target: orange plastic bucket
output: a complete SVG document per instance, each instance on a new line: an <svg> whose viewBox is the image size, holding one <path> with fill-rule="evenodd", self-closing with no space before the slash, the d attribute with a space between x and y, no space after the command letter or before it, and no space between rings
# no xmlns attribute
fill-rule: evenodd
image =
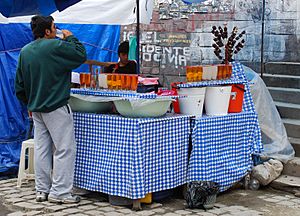
<svg viewBox="0 0 300 216"><path fill-rule="evenodd" d="M140 201L141 203L150 204L152 203L152 193L150 193L146 194L146 196L144 198L140 199Z"/></svg>
<svg viewBox="0 0 300 216"><path fill-rule="evenodd" d="M242 112L243 103L245 88L246 87L242 84L235 84L231 86L233 87L232 88L231 93L229 106L228 111L228 113L237 113Z"/></svg>

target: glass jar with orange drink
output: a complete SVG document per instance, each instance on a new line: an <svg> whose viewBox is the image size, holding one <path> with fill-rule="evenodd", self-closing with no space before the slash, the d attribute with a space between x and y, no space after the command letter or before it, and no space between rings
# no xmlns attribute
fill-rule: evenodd
<svg viewBox="0 0 300 216"><path fill-rule="evenodd" d="M85 82L86 88L90 88L91 82L91 74L90 73L86 73L84 74L85 78Z"/></svg>
<svg viewBox="0 0 300 216"><path fill-rule="evenodd" d="M112 89L112 74L107 74L107 78L106 76L107 80L107 85L108 89Z"/></svg>
<svg viewBox="0 0 300 216"><path fill-rule="evenodd" d="M198 73L197 69L198 71L197 66L192 66L193 80L195 82L199 81L198 80L198 76L197 71Z"/></svg>
<svg viewBox="0 0 300 216"><path fill-rule="evenodd" d="M116 90L121 90L122 85L121 80L121 75L119 74L117 74L115 75L116 79Z"/></svg>
<svg viewBox="0 0 300 216"><path fill-rule="evenodd" d="M224 78L225 77L224 74L224 69L225 69L223 64L219 64L218 67L217 79L220 80Z"/></svg>
<svg viewBox="0 0 300 216"><path fill-rule="evenodd" d="M84 73L80 73L80 88L85 88L85 74Z"/></svg>
<svg viewBox="0 0 300 216"><path fill-rule="evenodd" d="M127 90L131 90L131 80L132 80L130 75L126 75L126 88Z"/></svg>
<svg viewBox="0 0 300 216"><path fill-rule="evenodd" d="M126 86L127 88L126 83L126 75L124 74L119 75L121 76L121 88L122 90L126 90Z"/></svg>
<svg viewBox="0 0 300 216"><path fill-rule="evenodd" d="M116 74L112 74L111 77L111 89L117 90L116 89L117 85L116 80Z"/></svg>
<svg viewBox="0 0 300 216"><path fill-rule="evenodd" d="M187 82L193 82L194 79L192 70L192 66L187 66L186 69L186 76Z"/></svg>
<svg viewBox="0 0 300 216"><path fill-rule="evenodd" d="M226 74L226 78L230 78L232 74L232 65L228 64L226 64L225 67Z"/></svg>
<svg viewBox="0 0 300 216"><path fill-rule="evenodd" d="M137 90L138 82L138 76L136 75L132 75L131 78L131 89L132 91L136 91Z"/></svg>
<svg viewBox="0 0 300 216"><path fill-rule="evenodd" d="M196 69L197 73L196 71L197 75L197 81L196 79L197 82L202 81L203 69L203 67L201 66L196 66L197 70Z"/></svg>

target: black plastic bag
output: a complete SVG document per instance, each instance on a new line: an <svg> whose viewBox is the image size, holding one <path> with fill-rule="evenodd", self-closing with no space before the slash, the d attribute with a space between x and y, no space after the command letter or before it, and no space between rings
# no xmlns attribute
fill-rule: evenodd
<svg viewBox="0 0 300 216"><path fill-rule="evenodd" d="M208 209L213 208L214 204L216 200L216 196L219 192L219 186L217 183L209 181L192 181L194 182L189 182L187 185L187 190L186 201L189 208L197 208Z"/></svg>
<svg viewBox="0 0 300 216"><path fill-rule="evenodd" d="M148 93L153 92L157 93L158 91L158 89L159 85L158 84L154 85L144 85L140 83L139 82L137 89L137 93Z"/></svg>

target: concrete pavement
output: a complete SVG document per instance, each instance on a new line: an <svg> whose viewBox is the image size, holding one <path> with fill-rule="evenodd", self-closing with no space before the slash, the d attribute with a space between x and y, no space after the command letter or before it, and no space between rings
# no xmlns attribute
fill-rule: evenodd
<svg viewBox="0 0 300 216"><path fill-rule="evenodd" d="M206 211L198 209L186 209L185 202L181 197L173 197L161 203L154 203L150 205L143 205L143 210L137 212L125 207L113 206L108 203L100 194L95 193L88 197L83 197L83 200L78 204L64 204L60 205L54 204L48 202L38 203L35 200L34 182L32 181L23 184L21 189L16 187L16 179L0 180L0 197L2 202L6 208L0 208L0 215L16 216L47 215L59 216L68 215L83 216L94 215L114 216L127 215L142 216L159 215L170 216L191 215L213 216L217 215L228 216L249 216L264 215L269 216L294 215L292 216L300 215L300 199L288 193L267 188L256 191L236 189L223 193L218 196L217 201L213 209Z"/></svg>

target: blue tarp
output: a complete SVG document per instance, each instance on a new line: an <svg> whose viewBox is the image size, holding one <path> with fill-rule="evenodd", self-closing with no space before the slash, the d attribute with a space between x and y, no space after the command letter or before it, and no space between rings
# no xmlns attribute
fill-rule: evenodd
<svg viewBox="0 0 300 216"><path fill-rule="evenodd" d="M56 7L59 11L62 11L70 6L79 2L80 1L82 0L54 0Z"/></svg>
<svg viewBox="0 0 300 216"><path fill-rule="evenodd" d="M0 13L1 13L6 17L22 16L36 14L41 14L48 15L52 13L57 10L55 3L53 0L46 0L48 1L42 0L17 0L19 1L11 0L1 0L0 3Z"/></svg>
<svg viewBox="0 0 300 216"><path fill-rule="evenodd" d="M33 37L30 29L29 24L23 24L17 23L15 24L0 24L0 173L6 172L17 168L19 160L21 146L21 142L25 139L29 128L28 116L26 107L21 104L20 103L15 96L14 86L14 82L17 62L19 53L22 47L33 40ZM84 42L88 55L88 59L92 59L100 61L118 61L118 56L116 51L119 43L120 31L120 26L83 24L60 24L56 24L62 29L68 29L80 40ZM88 66L86 65L74 70L79 72L88 71Z"/></svg>
<svg viewBox="0 0 300 216"><path fill-rule="evenodd" d="M0 3L0 13L6 17L10 17L21 16L39 14L46 15L44 16L49 15L57 10L61 11L74 4L75 4L81 0L26 0L1 0Z"/></svg>

